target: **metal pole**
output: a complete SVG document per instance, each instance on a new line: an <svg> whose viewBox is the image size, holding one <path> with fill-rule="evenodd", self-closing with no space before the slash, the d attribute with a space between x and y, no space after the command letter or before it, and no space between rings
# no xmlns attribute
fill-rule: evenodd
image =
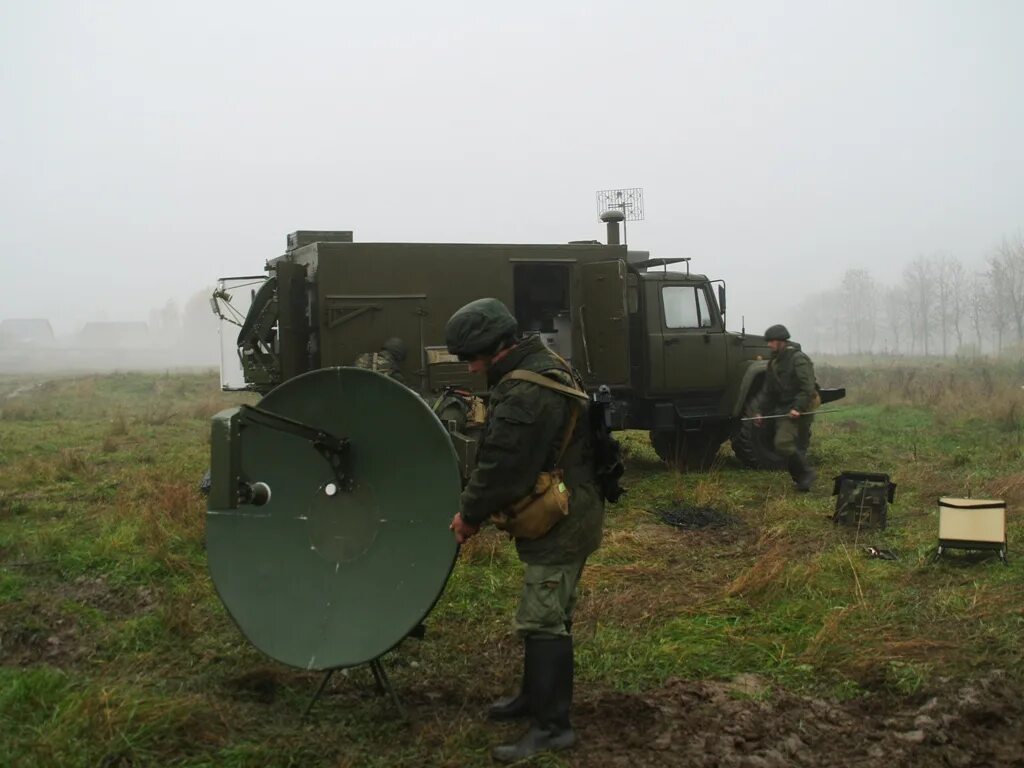
<svg viewBox="0 0 1024 768"><path fill-rule="evenodd" d="M772 415L744 417L739 420L744 421L754 421L760 418L765 420L770 419L790 418L788 413ZM845 409L823 409L821 410L801 413L799 417L812 416L827 413L840 412Z"/></svg>

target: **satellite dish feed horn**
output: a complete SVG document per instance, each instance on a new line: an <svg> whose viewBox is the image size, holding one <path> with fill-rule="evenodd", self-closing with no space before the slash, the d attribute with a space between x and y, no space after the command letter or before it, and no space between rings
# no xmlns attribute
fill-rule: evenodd
<svg viewBox="0 0 1024 768"><path fill-rule="evenodd" d="M398 703L378 659L410 635L414 636L443 591L458 551L447 525L458 506L461 486L456 455L446 430L423 400L398 382L375 372L352 368L326 368L292 378L265 395L255 407L243 406L222 411L213 418L211 441L211 481L206 522L206 545L211 576L222 602L244 636L263 653L289 666L326 673L310 708L335 670L369 663L379 690L387 690Z"/></svg>

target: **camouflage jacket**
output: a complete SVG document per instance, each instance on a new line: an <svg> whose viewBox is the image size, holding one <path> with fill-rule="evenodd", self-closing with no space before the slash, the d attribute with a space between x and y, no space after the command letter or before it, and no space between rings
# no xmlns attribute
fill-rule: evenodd
<svg viewBox="0 0 1024 768"><path fill-rule="evenodd" d="M787 343L786 347L772 357L769 362L762 387L757 400L757 412L765 415L785 413L793 409L804 413L811 404L815 389L815 377L813 364L808 356L802 352L799 345L794 343Z"/></svg>
<svg viewBox="0 0 1024 768"><path fill-rule="evenodd" d="M573 405L567 396L526 381L500 379L511 370L520 369L541 373L562 384L572 385L572 377L565 365L545 348L538 336L521 342L489 371L490 396L483 438L477 452L477 463L461 496L461 514L466 523L479 524L531 491L540 472L553 469ZM584 412L579 418L561 463L571 494L569 515L562 519L544 536L531 540L516 539L520 559L529 564L566 564L583 560L599 546L603 530L604 505L594 481L591 433L587 416Z"/></svg>
<svg viewBox="0 0 1024 768"><path fill-rule="evenodd" d="M376 352L366 352L359 355L353 363L353 367L375 371L392 378L404 385L405 381L398 362L391 353L383 350Z"/></svg>

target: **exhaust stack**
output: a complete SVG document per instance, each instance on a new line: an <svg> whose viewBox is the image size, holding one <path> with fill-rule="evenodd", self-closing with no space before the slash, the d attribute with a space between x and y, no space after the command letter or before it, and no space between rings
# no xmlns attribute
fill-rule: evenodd
<svg viewBox="0 0 1024 768"><path fill-rule="evenodd" d="M621 245L619 233L619 222L624 221L625 217L624 212L617 210L608 210L600 215L601 221L605 222L607 226L607 245Z"/></svg>

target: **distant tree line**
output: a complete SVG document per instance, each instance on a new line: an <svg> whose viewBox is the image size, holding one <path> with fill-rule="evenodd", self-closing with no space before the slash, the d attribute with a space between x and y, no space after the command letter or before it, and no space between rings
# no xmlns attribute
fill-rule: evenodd
<svg viewBox="0 0 1024 768"><path fill-rule="evenodd" d="M178 356L189 362L202 363L215 363L219 357L219 332L218 321L211 311L210 300L213 290L212 286L196 292L188 299L181 310L173 299L169 299L162 308L150 310L148 323L151 336L157 345L177 352Z"/></svg>
<svg viewBox="0 0 1024 768"><path fill-rule="evenodd" d="M1024 354L1024 237L1007 239L979 264L967 265L946 252L919 257L906 266L896 284L884 284L865 269L848 269L837 287L808 296L798 307L792 322L795 337L810 351L840 354L891 354L923 356L963 356Z"/></svg>

